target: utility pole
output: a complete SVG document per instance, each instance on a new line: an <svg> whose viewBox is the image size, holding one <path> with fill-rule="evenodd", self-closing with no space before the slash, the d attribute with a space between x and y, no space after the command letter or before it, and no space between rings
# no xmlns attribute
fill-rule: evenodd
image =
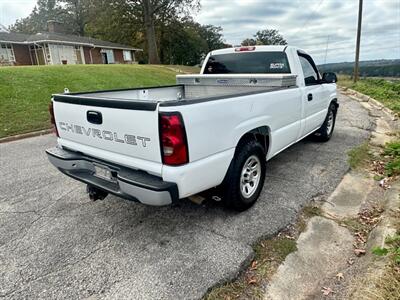
<svg viewBox="0 0 400 300"><path fill-rule="evenodd" d="M361 36L362 16L363 4L363 0L359 0L359 4L358 21L357 35L356 48L355 62L354 71L354 82L357 82L359 78L359 60L360 48Z"/></svg>

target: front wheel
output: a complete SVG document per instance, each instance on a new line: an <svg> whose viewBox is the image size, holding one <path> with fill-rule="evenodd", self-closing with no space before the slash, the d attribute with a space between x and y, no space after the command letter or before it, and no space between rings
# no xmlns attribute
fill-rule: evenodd
<svg viewBox="0 0 400 300"><path fill-rule="evenodd" d="M327 115L323 124L318 131L314 132L316 137L319 141L325 142L329 141L332 136L334 129L336 121L336 117L337 109L336 105L333 103L331 103L328 109L328 111Z"/></svg>
<svg viewBox="0 0 400 300"><path fill-rule="evenodd" d="M243 211L251 207L257 200L260 194L264 184L266 167L265 164L265 154L262 145L254 140L247 140L239 145L222 186L222 194L224 205L237 211Z"/></svg>

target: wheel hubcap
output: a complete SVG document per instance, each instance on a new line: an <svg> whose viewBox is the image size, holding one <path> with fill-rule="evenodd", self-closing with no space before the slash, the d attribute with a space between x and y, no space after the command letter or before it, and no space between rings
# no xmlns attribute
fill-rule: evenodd
<svg viewBox="0 0 400 300"><path fill-rule="evenodd" d="M334 114L333 111L330 111L328 116L327 127L327 131L328 135L330 135L333 129L334 118Z"/></svg>
<svg viewBox="0 0 400 300"><path fill-rule="evenodd" d="M260 181L261 175L261 163L258 157L252 154L246 161L244 165L241 173L240 188L242 195L246 198L250 198L256 191Z"/></svg>

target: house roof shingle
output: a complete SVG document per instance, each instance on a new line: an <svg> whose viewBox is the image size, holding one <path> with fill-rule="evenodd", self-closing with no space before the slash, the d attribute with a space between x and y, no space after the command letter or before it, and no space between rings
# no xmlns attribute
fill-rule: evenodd
<svg viewBox="0 0 400 300"><path fill-rule="evenodd" d="M11 32L0 32L0 41L6 42L23 43L26 41L29 36L28 34L17 33Z"/></svg>
<svg viewBox="0 0 400 300"><path fill-rule="evenodd" d="M127 45L105 41L88 37L79 36L56 33L44 32L36 34L31 35L11 32L10 33L4 32L0 32L0 42L20 43L27 44L31 44L37 42L52 42L67 43L85 45L93 47L101 47L117 49L133 50L142 51L142 49L135 48Z"/></svg>

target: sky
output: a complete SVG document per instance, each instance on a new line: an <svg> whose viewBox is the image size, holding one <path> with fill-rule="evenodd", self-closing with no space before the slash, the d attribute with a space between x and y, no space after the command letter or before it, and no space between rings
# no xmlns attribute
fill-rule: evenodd
<svg viewBox="0 0 400 300"><path fill-rule="evenodd" d="M282 34L289 44L303 49L312 55L318 64L331 62L354 61L357 24L358 0L201 0L201 10L193 15L194 19L202 24L210 24L223 27L223 35L227 43L236 45L246 38L251 38L259 29L277 29ZM400 0L364 0L363 19L360 60L383 59L400 59ZM16 19L28 16L37 0L0 0L0 23L7 26L14 23Z"/></svg>

